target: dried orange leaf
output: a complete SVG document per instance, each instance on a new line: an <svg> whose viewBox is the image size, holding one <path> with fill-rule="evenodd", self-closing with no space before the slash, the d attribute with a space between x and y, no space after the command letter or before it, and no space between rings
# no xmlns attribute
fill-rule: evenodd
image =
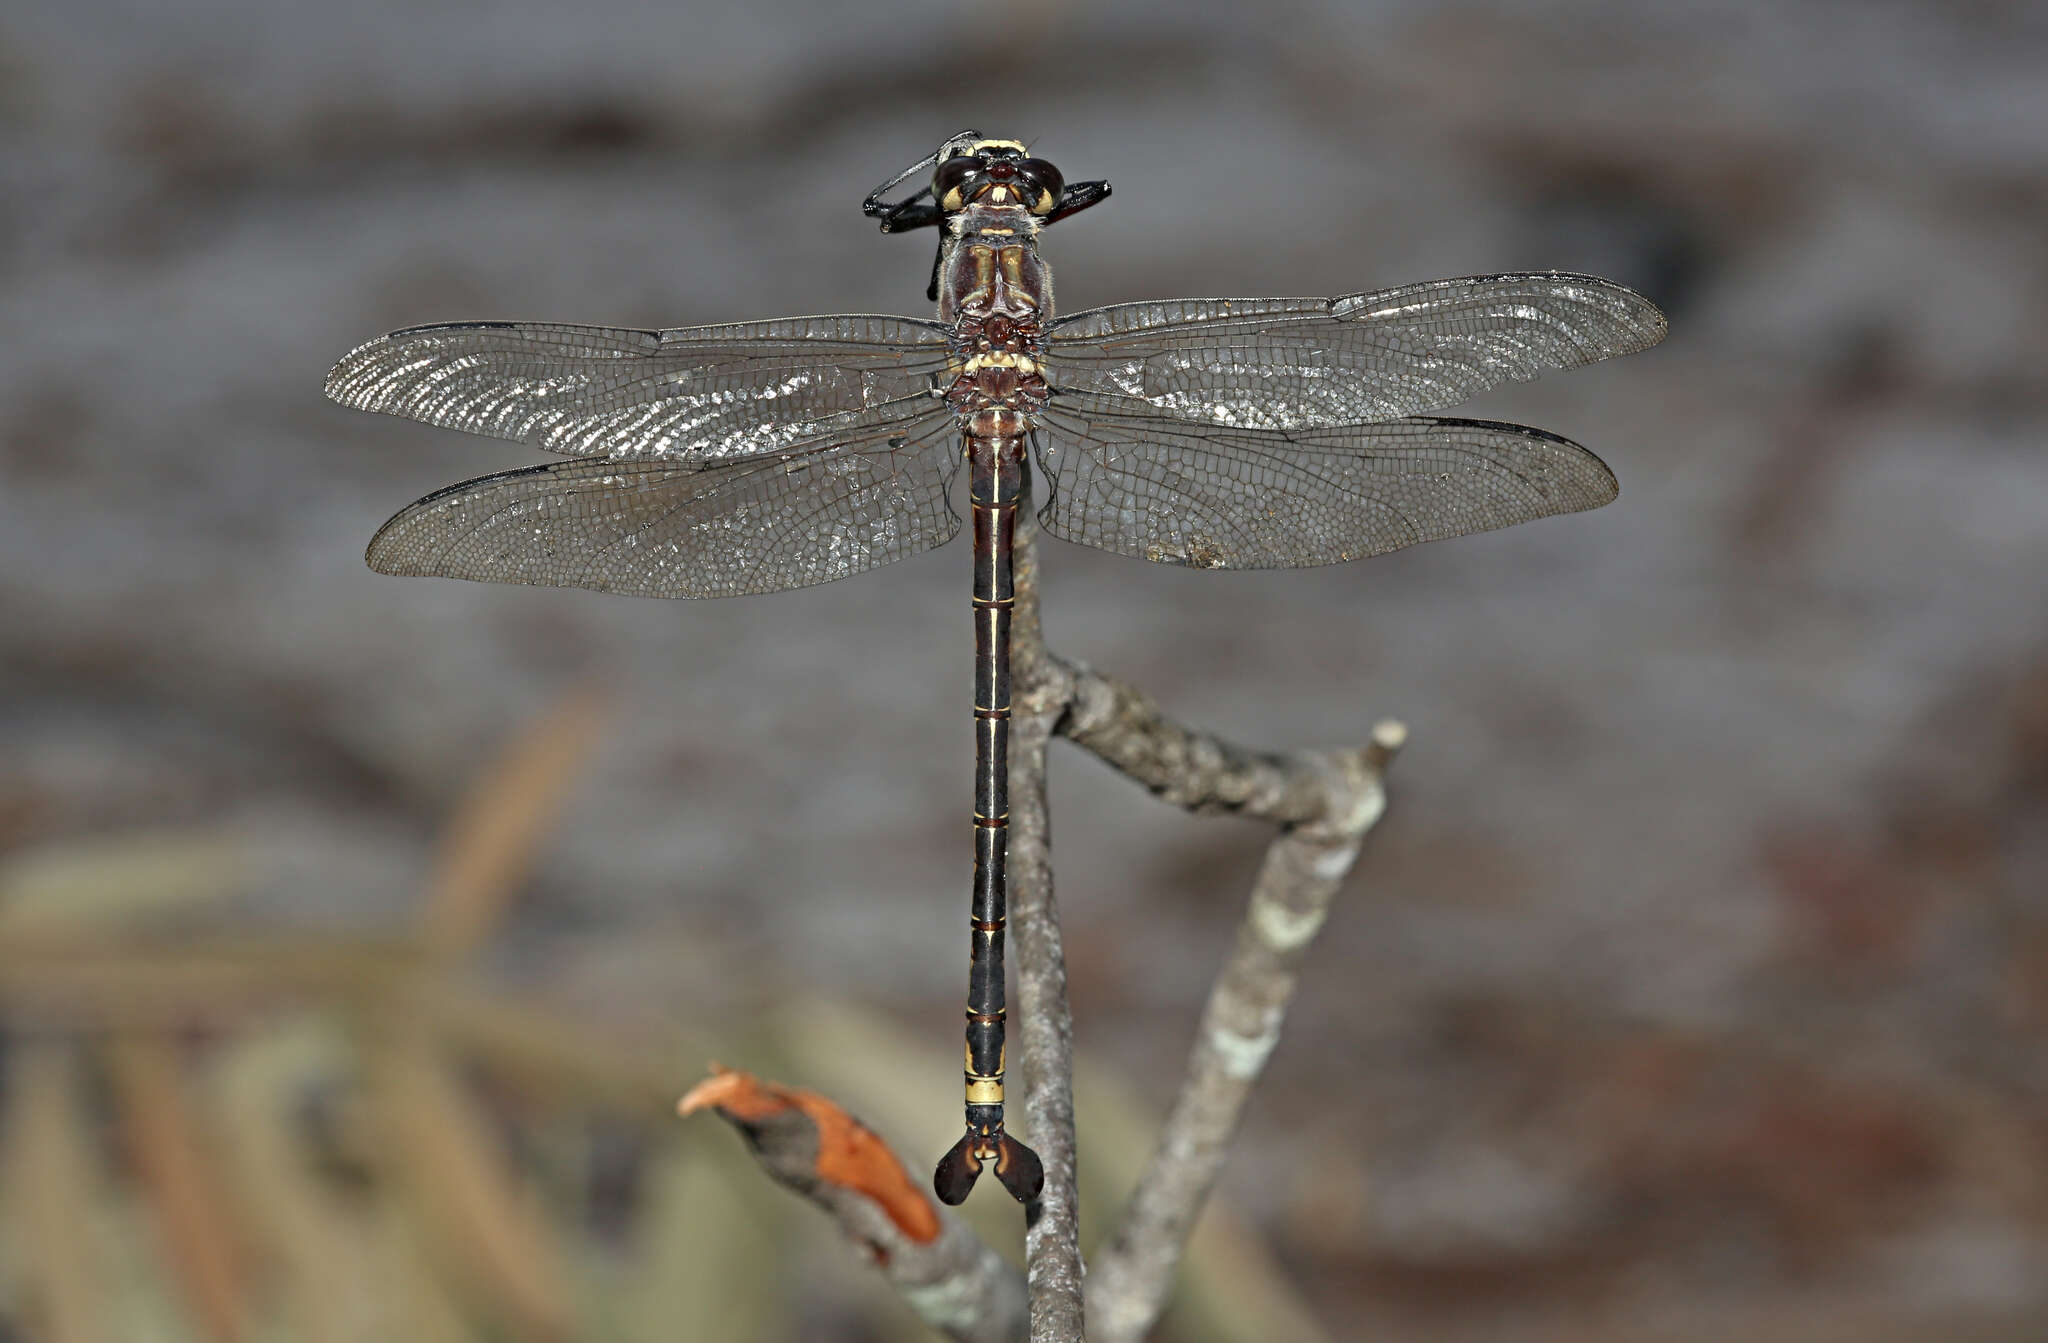
<svg viewBox="0 0 2048 1343"><path fill-rule="evenodd" d="M712 1107L725 1117L748 1128L771 1172L787 1179L807 1178L859 1194L878 1206L907 1238L922 1244L936 1240L940 1230L937 1209L920 1184L913 1181L899 1159L879 1137L827 1097L807 1090L786 1088L741 1072L714 1067L713 1076L692 1089L678 1105L681 1114ZM768 1129L769 1120L798 1117L807 1122L801 1135L784 1126Z"/></svg>

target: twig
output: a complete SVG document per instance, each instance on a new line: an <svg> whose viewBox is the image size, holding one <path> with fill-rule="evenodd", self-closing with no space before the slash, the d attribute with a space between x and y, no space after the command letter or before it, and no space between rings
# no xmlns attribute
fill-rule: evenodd
<svg viewBox="0 0 2048 1343"><path fill-rule="evenodd" d="M1232 813L1269 821L1286 828L1268 851L1235 947L1211 993L1185 1080L1156 1153L1111 1243L1099 1253L1087 1295L1101 1343L1137 1343L1162 1310L1195 1219L1213 1185L1249 1092L1277 1040L1301 962L1361 844L1384 810L1383 771L1405 739L1405 728L1390 720L1377 725L1368 746L1348 751L1273 753L1251 751L1168 719L1144 692L1049 652L1039 616L1036 558L1028 528L1019 528L1012 660L1019 690L1014 738L1010 864L1018 956L1029 1131L1047 1165L1046 1192L1026 1244L1034 1343L1076 1343L1084 1337L1071 1097L1072 1031L1045 827L1044 746L1047 731L1065 736L1166 801L1198 813Z"/></svg>
<svg viewBox="0 0 2048 1343"><path fill-rule="evenodd" d="M1028 1211L1026 1263L1031 1343L1081 1343L1085 1336L1083 1265L1080 1249L1076 1142L1072 1092L1072 1025L1062 939L1053 884L1045 771L1047 743L1071 698L1071 681L1045 652L1039 612L1035 530L1026 512L1015 537L1012 664L1015 687L1010 786L1011 811L1007 860L1020 1011L1017 1029L1026 1135L1045 1166L1043 1195Z"/></svg>
<svg viewBox="0 0 2048 1343"><path fill-rule="evenodd" d="M1015 1343L1025 1334L1025 1290L1020 1276L955 1215L937 1205L881 1140L823 1095L783 1088L737 1072L717 1070L712 1078L691 1091L678 1106L684 1114L710 1107L742 1131L767 1174L821 1208L877 1265L929 1325L961 1343Z"/></svg>
<svg viewBox="0 0 2048 1343"><path fill-rule="evenodd" d="M1251 751L1169 720L1143 691L1048 653L1054 675L1061 681L1066 712L1057 731L1167 802L1197 813L1230 813L1290 826L1315 821L1327 814L1343 784L1331 776L1328 766L1344 758L1310 753L1271 754Z"/></svg>
<svg viewBox="0 0 2048 1343"><path fill-rule="evenodd" d="M794 1114L739 1120L771 1175L808 1197L864 1243L927 1321L960 1339L1014 1339L1028 1308L1030 1343L1084 1343L1087 1309L1095 1312L1097 1343L1138 1343L1162 1310L1196 1216L1214 1184L1246 1098L1276 1043L1301 963L1344 877L1384 808L1383 772L1406 736L1400 723L1382 721L1365 747L1342 751L1267 753L1251 751L1172 721L1143 692L1051 653L1043 644L1033 526L1021 517L1014 553L1013 678L1008 876L1019 1007L1016 1029L1022 1133L1045 1164L1044 1193L1029 1210L1024 1284L964 1225L935 1209L931 1241L907 1234L872 1197L820 1176L815 1118ZM1240 814L1283 827L1267 854L1234 948L1211 993L1184 1083L1147 1172L1085 1291L1079 1232L1071 1012L1051 864L1044 766L1052 735L1065 736L1163 799L1194 812Z"/></svg>
<svg viewBox="0 0 2048 1343"><path fill-rule="evenodd" d="M1214 1183L1250 1092L1279 1038L1301 963L1364 839L1384 811L1383 770L1405 740L1405 728L1390 720L1376 725L1370 745L1355 752L1294 758L1299 773L1321 772L1326 782L1313 820L1290 826L1268 849L1230 956L1211 991L1181 1087L1157 1148L1111 1241L1096 1257L1090 1295L1100 1343L1140 1343L1162 1311L1195 1220ZM1136 716L1124 720L1134 739L1154 737ZM1285 772L1287 760L1268 761Z"/></svg>

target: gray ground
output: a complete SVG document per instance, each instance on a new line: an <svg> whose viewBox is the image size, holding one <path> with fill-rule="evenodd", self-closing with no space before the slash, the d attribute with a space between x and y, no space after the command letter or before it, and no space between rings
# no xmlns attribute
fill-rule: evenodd
<svg viewBox="0 0 2048 1343"><path fill-rule="evenodd" d="M1613 276L1665 304L1674 335L1659 351L1475 401L1593 446L1624 486L1606 510L1315 572L1213 575L1160 568L1046 542L1047 628L1062 651L1142 683L1178 714L1256 745L1355 741L1383 713L1412 725L1393 810L1324 941L1228 1182L1342 1336L1359 1310L1446 1338L1507 1337L1508 1321L1608 1322L1624 1336L1746 1309L1863 1313L1944 1339L1957 1311L2017 1322L2048 1311L2048 396L2048 19L2018 4L1166 6L556 6L214 3L28 5L0 15L0 844L224 823L264 855L263 917L375 928L410 902L433 826L494 745L581 676L613 685L621 714L524 911L506 968L598 1012L734 1011L800 983L892 1013L932 1038L934 1106L950 1106L967 857L967 554L960 545L836 587L698 606L375 577L359 553L386 515L444 482L533 460L525 449L338 410L317 395L330 361L369 334L425 320L529 316L663 326L812 311L921 311L929 243L877 237L855 208L864 190L962 124L1031 138L1073 178L1109 177L1116 199L1048 235L1064 308L1168 294L1329 293L1487 270L1561 267ZM1071 751L1056 762L1054 807L1082 1046L1144 1086L1166 1086L1258 853L1256 828L1172 815Z"/></svg>

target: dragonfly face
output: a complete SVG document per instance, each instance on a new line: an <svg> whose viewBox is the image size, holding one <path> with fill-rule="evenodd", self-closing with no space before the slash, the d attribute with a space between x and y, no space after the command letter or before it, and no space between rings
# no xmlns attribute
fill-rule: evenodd
<svg viewBox="0 0 2048 1343"><path fill-rule="evenodd" d="M1020 210L1039 223L1048 224L1067 218L1109 197L1111 190L1106 180L1066 184L1062 174L1048 161L1032 157L1023 142L985 137L970 129L948 138L934 153L907 168L871 192L863 202L862 210L889 234L927 227L951 227L963 211L976 207ZM883 198L929 168L932 180L909 196L892 202ZM940 299L940 271L946 253L943 241L935 257L927 299Z"/></svg>
<svg viewBox="0 0 2048 1343"><path fill-rule="evenodd" d="M1648 348L1664 336L1664 317L1640 295L1595 277L1546 272L1475 276L1323 298L1171 299L1113 305L1057 317L1041 231L1109 197L1108 182L1071 183L1022 145L965 131L867 196L862 210L887 232L942 228L930 290L940 319L843 314L651 331L548 323L484 322L412 328L361 345L329 374L327 394L348 405L523 442L572 459L454 485L401 511L372 540L367 559L376 570L681 598L742 596L846 578L946 543L961 527L948 490L964 459L974 524L976 791L964 1135L934 1173L940 1197L957 1203L986 1164L1019 1200L1037 1196L1039 1159L1003 1130L1005 883L1013 534L1035 478L1038 523L1052 536L1159 563L1208 568L1289 568L1333 563L1608 503L1615 479L1585 448L1537 428L1435 414L1499 384ZM883 197L930 170L930 184L895 202Z"/></svg>
<svg viewBox="0 0 2048 1343"><path fill-rule="evenodd" d="M950 215L976 203L994 206L1020 205L1036 217L1050 215L1064 193L1064 180L1058 169L1046 160L1030 157L1021 142L1002 140L979 140L940 160L934 173L931 193L941 211Z"/></svg>

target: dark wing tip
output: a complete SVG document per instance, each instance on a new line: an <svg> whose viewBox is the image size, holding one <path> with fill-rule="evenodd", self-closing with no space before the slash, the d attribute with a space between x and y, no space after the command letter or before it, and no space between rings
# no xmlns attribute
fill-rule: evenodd
<svg viewBox="0 0 2048 1343"><path fill-rule="evenodd" d="M1584 511L1602 507L1619 497L1619 480L1611 468L1600 456L1576 441L1538 428L1506 422L1472 418L1416 416L1412 420L1450 429L1470 429L1489 435L1504 435L1526 442L1532 441L1549 446L1577 471L1561 483L1566 487L1559 492L1543 491L1546 501L1560 505L1541 516Z"/></svg>
<svg viewBox="0 0 2048 1343"><path fill-rule="evenodd" d="M412 539L413 530L429 515L441 512L454 497L468 495L480 486L499 483L514 478L548 474L550 467L546 465L513 469L444 486L411 503L387 520L372 537L365 550L365 562L372 571L388 575L415 577L463 577L467 575L450 572L436 562L436 556L418 551L404 543Z"/></svg>
<svg viewBox="0 0 2048 1343"><path fill-rule="evenodd" d="M1388 290L1342 295L1328 299L1330 314L1340 321L1357 321L1384 315L1383 309L1365 306L1366 299L1383 301L1416 292L1454 285L1540 284L1551 289L1553 297L1575 297L1597 310L1613 327L1593 359L1637 353L1659 344L1668 333L1668 321L1660 308L1639 292L1599 276L1565 271L1530 271L1468 276L1447 280L1421 282ZM1583 291L1577 295L1567 294L1567 290Z"/></svg>
<svg viewBox="0 0 2048 1343"><path fill-rule="evenodd" d="M386 334L361 343L342 356L329 371L323 383L323 391L328 399L352 408L368 409L364 395L365 383L361 375L365 367L374 363L375 355L391 342L392 336Z"/></svg>
<svg viewBox="0 0 2048 1343"><path fill-rule="evenodd" d="M1652 348L1664 340L1669 330L1668 318L1656 304L1639 292L1628 287L1592 276L1573 276L1575 280L1596 288L1612 300L1612 311L1625 325L1630 334L1627 344L1619 353L1632 354Z"/></svg>
<svg viewBox="0 0 2048 1343"><path fill-rule="evenodd" d="M519 329L524 324L510 321L464 321L425 324L402 328L363 342L350 350L331 369L322 386L328 399L355 409L380 410L373 397L384 372L379 362L388 352L416 337L441 335L445 333Z"/></svg>
<svg viewBox="0 0 2048 1343"><path fill-rule="evenodd" d="M416 560L410 562L398 540L409 520L428 500L422 500L396 513L380 527L367 545L364 556L367 567L377 573L396 576L428 576L430 572L419 565Z"/></svg>
<svg viewBox="0 0 2048 1343"><path fill-rule="evenodd" d="M1622 337L1611 351L1615 356L1637 353L1659 344L1668 334L1668 319L1658 306L1638 291L1602 277L1581 273L1554 271L1529 273L1516 277L1543 280L1589 290L1605 313L1621 327Z"/></svg>

